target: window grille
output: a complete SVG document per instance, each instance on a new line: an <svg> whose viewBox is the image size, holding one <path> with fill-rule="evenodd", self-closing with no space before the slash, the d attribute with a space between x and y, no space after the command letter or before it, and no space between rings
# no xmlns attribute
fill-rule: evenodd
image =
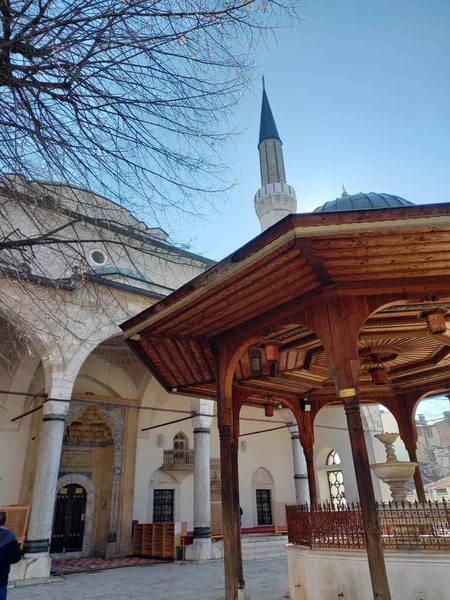
<svg viewBox="0 0 450 600"><path fill-rule="evenodd" d="M174 490L170 489L162 489L158 490L154 490L153 501L153 523L170 523L174 522Z"/></svg>

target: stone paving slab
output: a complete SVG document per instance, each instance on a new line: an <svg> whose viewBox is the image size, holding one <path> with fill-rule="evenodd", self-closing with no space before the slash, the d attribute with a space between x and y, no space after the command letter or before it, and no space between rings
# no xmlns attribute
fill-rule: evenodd
<svg viewBox="0 0 450 600"><path fill-rule="evenodd" d="M224 569L222 561L197 565L191 565L175 563L133 567L93 573L73 574L67 575L62 582L11 589L8 594L9 600L80 600L80 598L88 600L216 600L224 596ZM267 561L263 560L244 564L246 586L252 600L285 600L288 587L287 557Z"/></svg>

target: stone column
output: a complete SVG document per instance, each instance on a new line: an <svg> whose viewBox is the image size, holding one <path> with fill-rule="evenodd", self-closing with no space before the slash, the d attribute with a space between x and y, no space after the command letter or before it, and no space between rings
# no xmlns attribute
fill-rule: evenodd
<svg viewBox="0 0 450 600"><path fill-rule="evenodd" d="M39 454L31 508L31 515L23 564L23 579L45 578L49 576L51 561L49 553L52 531L57 482L65 427L65 422L71 396L73 381L52 387L51 399L44 403L43 410L43 427L41 437Z"/></svg>
<svg viewBox="0 0 450 600"><path fill-rule="evenodd" d="M191 407L199 416L193 417L194 445L194 540L192 546L186 546L185 560L203 561L212 559L210 488L210 432L213 415L214 402L209 400L196 399L191 401Z"/></svg>
<svg viewBox="0 0 450 600"><path fill-rule="evenodd" d="M293 455L295 492L296 494L296 500L302 504L310 503L310 497L308 481L307 466L305 455L300 440L299 429L294 415L290 409L284 409L284 417L288 426L291 435Z"/></svg>
<svg viewBox="0 0 450 600"><path fill-rule="evenodd" d="M293 453L294 471L294 476L296 499L299 503L304 504L309 503L310 498L309 491L307 469L305 456L300 441L298 426L293 425L288 427L291 435Z"/></svg>

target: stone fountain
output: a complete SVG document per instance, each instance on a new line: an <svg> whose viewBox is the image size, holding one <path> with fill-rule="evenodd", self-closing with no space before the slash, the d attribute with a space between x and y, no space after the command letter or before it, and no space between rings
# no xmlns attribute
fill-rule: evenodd
<svg viewBox="0 0 450 600"><path fill-rule="evenodd" d="M396 502L400 502L406 499L407 492L404 485L412 478L418 463L399 461L396 456L394 448L394 444L400 434L396 433L381 433L373 436L385 445L387 460L385 463L378 463L371 465L371 468L379 479L388 485L390 489L392 498Z"/></svg>

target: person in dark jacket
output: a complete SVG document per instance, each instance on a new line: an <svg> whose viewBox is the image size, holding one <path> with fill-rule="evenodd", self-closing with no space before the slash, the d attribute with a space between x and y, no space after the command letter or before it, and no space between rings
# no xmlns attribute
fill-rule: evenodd
<svg viewBox="0 0 450 600"><path fill-rule="evenodd" d="M6 518L6 512L0 512L0 600L6 600L7 596L7 587L10 570L10 565L19 562L22 556L22 552L19 543L14 534L5 528Z"/></svg>

